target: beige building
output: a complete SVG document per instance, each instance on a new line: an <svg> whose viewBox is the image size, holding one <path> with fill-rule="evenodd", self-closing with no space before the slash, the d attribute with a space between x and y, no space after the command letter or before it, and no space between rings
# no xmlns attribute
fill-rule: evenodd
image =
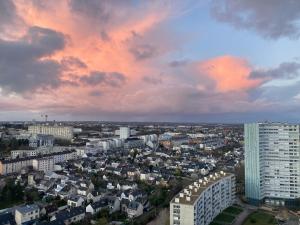
<svg viewBox="0 0 300 225"><path fill-rule="evenodd" d="M28 132L31 134L39 134L52 135L56 138L69 140L73 139L74 135L73 131L73 127L69 126L60 126L56 125L52 126L48 125L33 125L28 127Z"/></svg>
<svg viewBox="0 0 300 225"><path fill-rule="evenodd" d="M226 208L232 205L235 201L235 176L232 174L227 174L221 171L220 173L216 173L207 177L200 179L187 187L172 199L170 203L170 225L207 225L220 213Z"/></svg>
<svg viewBox="0 0 300 225"><path fill-rule="evenodd" d="M3 175L15 173L20 172L22 169L32 165L32 157L28 158L16 159L8 159L0 160L0 174Z"/></svg>
<svg viewBox="0 0 300 225"><path fill-rule="evenodd" d="M33 204L34 205L27 205L19 207L15 210L15 220L17 225L20 225L28 223L29 224L33 224L39 217L39 213L40 211L38 206Z"/></svg>

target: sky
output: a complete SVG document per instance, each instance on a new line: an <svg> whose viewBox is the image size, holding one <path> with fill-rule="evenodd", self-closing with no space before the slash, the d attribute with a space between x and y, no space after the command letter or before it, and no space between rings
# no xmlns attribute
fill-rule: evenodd
<svg viewBox="0 0 300 225"><path fill-rule="evenodd" d="M50 120L107 120L111 121L208 122L240 123L268 120L272 121L293 122L300 122L300 1L296 0L166 0L40 0L0 0L0 120L43 120L42 115L48 114Z"/></svg>

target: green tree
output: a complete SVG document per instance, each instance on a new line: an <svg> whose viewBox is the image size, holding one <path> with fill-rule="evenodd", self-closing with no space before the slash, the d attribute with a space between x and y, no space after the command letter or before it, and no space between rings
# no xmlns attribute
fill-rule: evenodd
<svg viewBox="0 0 300 225"><path fill-rule="evenodd" d="M108 219L104 217L102 218L101 218L98 220L97 220L95 224L98 225L107 225L108 223Z"/></svg>

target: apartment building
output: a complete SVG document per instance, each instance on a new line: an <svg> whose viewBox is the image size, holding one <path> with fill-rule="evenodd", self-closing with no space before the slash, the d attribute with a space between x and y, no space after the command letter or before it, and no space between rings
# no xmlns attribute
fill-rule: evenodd
<svg viewBox="0 0 300 225"><path fill-rule="evenodd" d="M74 135L73 131L73 127L69 126L64 126L52 125L54 126L48 125L43 125L39 124L41 125L32 125L28 127L28 132L31 134L39 134L50 135L54 136L54 138L70 140L73 139Z"/></svg>
<svg viewBox="0 0 300 225"><path fill-rule="evenodd" d="M47 147L50 146L50 147L54 145L54 137L53 135L39 134L33 134L29 139L29 146L35 148L43 146Z"/></svg>
<svg viewBox="0 0 300 225"><path fill-rule="evenodd" d="M43 157L45 158L41 158L33 159L32 163L33 169L37 170L38 171L45 171L43 172L53 171L54 169L54 161L53 157Z"/></svg>
<svg viewBox="0 0 300 225"><path fill-rule="evenodd" d="M293 204L294 200L295 199L300 197L300 164L299 125L288 124L284 123L270 123L252 123L244 125L245 139L245 188L246 196L250 203L257 205L263 202L278 205Z"/></svg>
<svg viewBox="0 0 300 225"><path fill-rule="evenodd" d="M187 187L172 199L170 203L170 225L207 225L220 213L226 208L232 205L235 201L236 185L235 176L222 171L214 174L204 178L205 179L200 179Z"/></svg>
<svg viewBox="0 0 300 225"><path fill-rule="evenodd" d="M9 174L20 172L22 169L32 165L32 163L33 157L27 157L29 158L15 159L6 159L0 160L0 175L4 175Z"/></svg>
<svg viewBox="0 0 300 225"><path fill-rule="evenodd" d="M66 161L74 159L77 157L76 152L76 150L67 150L60 152L56 152L48 154L37 156L28 157L12 159L6 159L0 160L0 175L5 175L15 173L19 173L21 170L30 166L33 166L34 169L44 171L48 171L52 169L53 171L53 165L57 163Z"/></svg>

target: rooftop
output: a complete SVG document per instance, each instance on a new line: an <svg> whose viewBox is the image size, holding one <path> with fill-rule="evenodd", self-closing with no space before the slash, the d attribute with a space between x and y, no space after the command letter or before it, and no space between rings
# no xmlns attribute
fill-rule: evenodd
<svg viewBox="0 0 300 225"><path fill-rule="evenodd" d="M37 205L33 204L32 205L28 205L22 206L17 208L18 211L23 214L26 213L31 212L37 210L39 210L39 207Z"/></svg>
<svg viewBox="0 0 300 225"><path fill-rule="evenodd" d="M215 173L206 177L203 178L205 179L200 179L197 181L189 185L185 188L171 200L171 203L176 203L180 204L193 205L198 198L201 194L204 191L210 186L215 183L216 183L226 177L234 176L233 175L233 174L220 171L219 173Z"/></svg>

